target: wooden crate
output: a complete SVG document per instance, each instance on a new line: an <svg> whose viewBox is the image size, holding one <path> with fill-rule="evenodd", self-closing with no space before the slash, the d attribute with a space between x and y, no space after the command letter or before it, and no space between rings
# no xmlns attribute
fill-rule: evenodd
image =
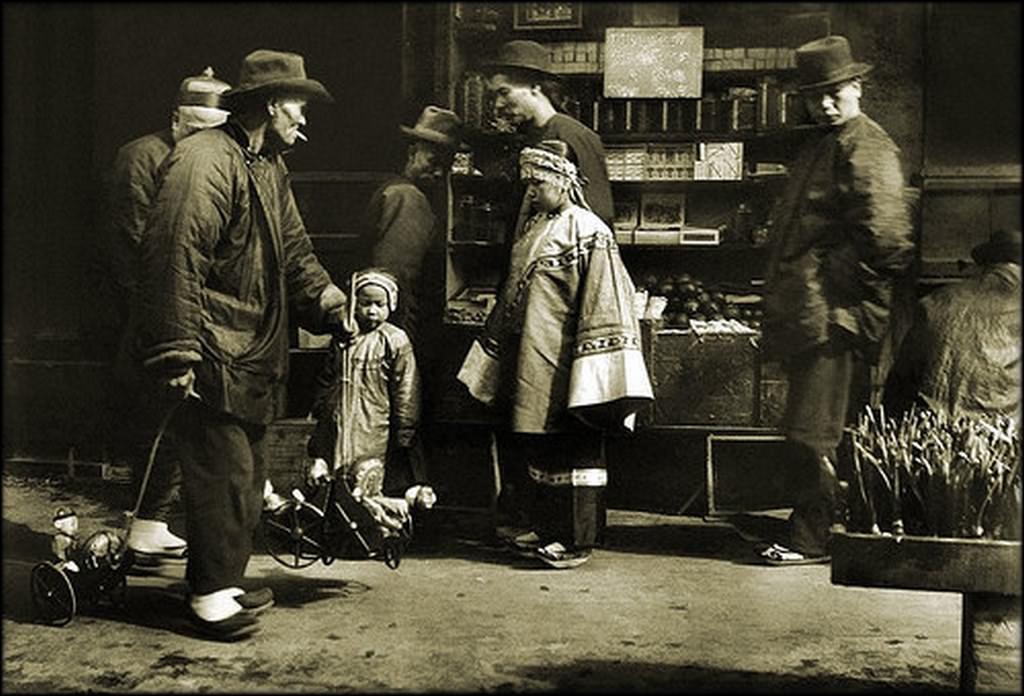
<svg viewBox="0 0 1024 696"><path fill-rule="evenodd" d="M752 426L758 424L755 408L757 346L749 336L730 334L707 334L700 336L694 333L668 329L654 332L650 353L649 368L655 399L653 406L653 423L661 425L678 424Z"/></svg>
<svg viewBox="0 0 1024 696"><path fill-rule="evenodd" d="M307 442L314 426L314 422L304 419L283 419L273 423L268 427L266 435L268 446L268 475L279 492L290 490L290 487L301 480L305 465L309 461L306 451Z"/></svg>
<svg viewBox="0 0 1024 696"><path fill-rule="evenodd" d="M852 533L841 533L832 536L832 580L833 584L889 588L970 593L988 593L1021 596L1021 542L910 536L899 537Z"/></svg>

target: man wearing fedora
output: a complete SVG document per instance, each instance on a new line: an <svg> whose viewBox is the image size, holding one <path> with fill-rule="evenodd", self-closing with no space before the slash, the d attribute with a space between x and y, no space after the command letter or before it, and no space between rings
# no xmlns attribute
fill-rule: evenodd
<svg viewBox="0 0 1024 696"><path fill-rule="evenodd" d="M244 57L237 86L224 93L231 116L223 126L200 132L178 143L167 161L163 179L148 223L142 261L139 333L144 367L178 402L170 424L178 444L189 549L187 572L189 619L205 636L234 640L250 635L259 626L256 613L270 606L274 600L269 588L244 590L242 584L260 514L267 463L266 426L285 414L290 314L306 329L320 334L341 323L347 299L318 261L298 211L281 153L296 142L309 100L332 101L322 83L308 78L300 54L258 49Z"/></svg>
<svg viewBox="0 0 1024 696"><path fill-rule="evenodd" d="M835 510L838 479L834 464L848 414L860 410L863 404L849 404L854 388L858 396L869 366L877 362L889 325L894 283L907 271L913 256L912 230L903 196L904 183L897 146L878 124L861 112L862 78L873 66L853 61L846 38L831 36L801 45L796 51L798 78L810 113L822 128L810 134L790 169L787 187L773 214L774 230L766 277L763 346L766 359L779 361L788 378L787 403L782 426L798 480L794 508L788 524L788 538L761 551L765 562L775 565L828 561L828 540Z"/></svg>
<svg viewBox="0 0 1024 696"><path fill-rule="evenodd" d="M418 321L425 292L424 284L430 280L422 276L423 265L437 238L436 218L427 195L432 186L442 182L450 169L455 151L461 148L461 120L452 110L430 105L425 107L413 128L401 124L400 131L409 140L402 172L384 182L372 195L367 206L366 217L372 249L371 265L387 269L399 280L400 309L393 321L404 329L419 352L418 337Z"/></svg>
<svg viewBox="0 0 1024 696"><path fill-rule="evenodd" d="M398 281L400 301L393 322L405 330L422 367L432 365L431 341L423 341L424 314L430 312L426 303L443 293L441 268L425 275L422 270L437 247L437 220L427 195L433 186L444 182L452 164L455 151L465 147L461 140L462 121L454 111L429 104L423 109L414 127L400 125L399 129L408 142L404 167L401 172L383 183L372 195L367 205L366 219L371 247L371 265L390 271ZM391 466L389 472L410 470L414 480L408 483L422 483L428 480L422 443L417 433L408 445L398 449L395 455L405 459L401 466ZM425 380L423 386L426 391L434 387L432 380Z"/></svg>
<svg viewBox="0 0 1024 696"><path fill-rule="evenodd" d="M230 88L229 84L214 77L213 67L207 67L201 74L184 78L180 84L171 110L169 127L137 138L119 148L107 185L109 220L95 258L103 307L113 315L119 337L110 388L112 392L113 408L119 418L136 425L117 428L127 438L125 443L137 486L142 479L146 457L160 417L149 408L151 402L140 393L132 304L136 295L142 244L146 218L156 196L159 168L177 142L196 132L221 125L229 114L221 105L221 94ZM172 444L168 439L154 463L136 516L132 522L127 542L139 564L147 562L158 564L168 559L180 560L186 552L186 541L169 531L167 523L174 497L180 485L180 475Z"/></svg>
<svg viewBox="0 0 1024 696"><path fill-rule="evenodd" d="M584 124L559 110L561 86L560 77L551 71L549 51L537 42L524 40L513 40L503 44L495 57L482 65L487 81L487 90L494 98L494 108L497 115L506 119L526 136L528 144L535 145L547 140L559 140L568 144L573 162L577 165L584 181L584 196L591 209L610 226L613 222L614 212L612 194L608 176L605 151L599 136Z"/></svg>
<svg viewBox="0 0 1024 696"><path fill-rule="evenodd" d="M897 416L914 405L945 414L952 418L1001 414L1021 420L1021 231L1017 230L995 230L990 239L972 249L972 257L978 265L978 272L974 275L931 292L918 302L915 320L904 339L886 384L884 404L888 415Z"/></svg>

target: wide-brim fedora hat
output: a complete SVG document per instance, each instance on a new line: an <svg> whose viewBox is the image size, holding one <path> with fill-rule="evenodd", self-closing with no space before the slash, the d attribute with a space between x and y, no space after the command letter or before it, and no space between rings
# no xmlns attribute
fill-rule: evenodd
<svg viewBox="0 0 1024 696"><path fill-rule="evenodd" d="M549 50L537 42L528 40L514 40L505 43L501 46L496 55L482 62L482 68L486 74L495 74L500 72L504 69L512 69L534 73L549 79L560 79L560 76L551 70L551 58Z"/></svg>
<svg viewBox="0 0 1024 696"><path fill-rule="evenodd" d="M316 80L307 77L302 56L295 53L264 49L258 49L248 54L243 60L236 86L224 93L224 97L230 99L263 91L284 92L322 101L333 102L333 98L323 84Z"/></svg>
<svg viewBox="0 0 1024 696"><path fill-rule="evenodd" d="M799 82L799 90L810 90L828 86L863 76L873 69L873 65L853 60L848 40L844 37L836 35L814 40L799 46L795 52L797 70Z"/></svg>
<svg viewBox="0 0 1024 696"><path fill-rule="evenodd" d="M402 133L409 137L437 144L453 150L469 148L461 139L462 122L458 115L453 111L436 106L430 105L424 108L414 126L410 127L403 125L399 127Z"/></svg>
<svg viewBox="0 0 1024 696"><path fill-rule="evenodd" d="M999 229L993 232L989 240L977 245L972 249L971 254L976 263L983 265L993 263L1004 262L1021 263L1022 251L1022 237L1020 229L1014 230Z"/></svg>

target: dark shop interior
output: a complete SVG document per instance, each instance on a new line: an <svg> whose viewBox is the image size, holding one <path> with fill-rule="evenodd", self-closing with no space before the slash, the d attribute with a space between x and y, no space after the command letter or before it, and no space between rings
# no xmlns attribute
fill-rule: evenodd
<svg viewBox="0 0 1024 696"><path fill-rule="evenodd" d="M391 2L3 3L4 691L209 692L914 692L1021 693L1020 3L954 2Z"/></svg>

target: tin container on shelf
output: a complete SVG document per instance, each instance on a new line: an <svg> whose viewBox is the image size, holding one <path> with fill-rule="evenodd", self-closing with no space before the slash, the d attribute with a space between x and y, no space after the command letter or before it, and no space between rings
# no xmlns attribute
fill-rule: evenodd
<svg viewBox="0 0 1024 696"><path fill-rule="evenodd" d="M692 133L696 128L697 111L700 103L697 99L673 99L666 101L667 106L666 131L676 133Z"/></svg>
<svg viewBox="0 0 1024 696"><path fill-rule="evenodd" d="M720 114L722 110L722 103L718 96L714 94L706 94L700 99L696 114L695 125L695 130L701 132L717 132L721 130Z"/></svg>

